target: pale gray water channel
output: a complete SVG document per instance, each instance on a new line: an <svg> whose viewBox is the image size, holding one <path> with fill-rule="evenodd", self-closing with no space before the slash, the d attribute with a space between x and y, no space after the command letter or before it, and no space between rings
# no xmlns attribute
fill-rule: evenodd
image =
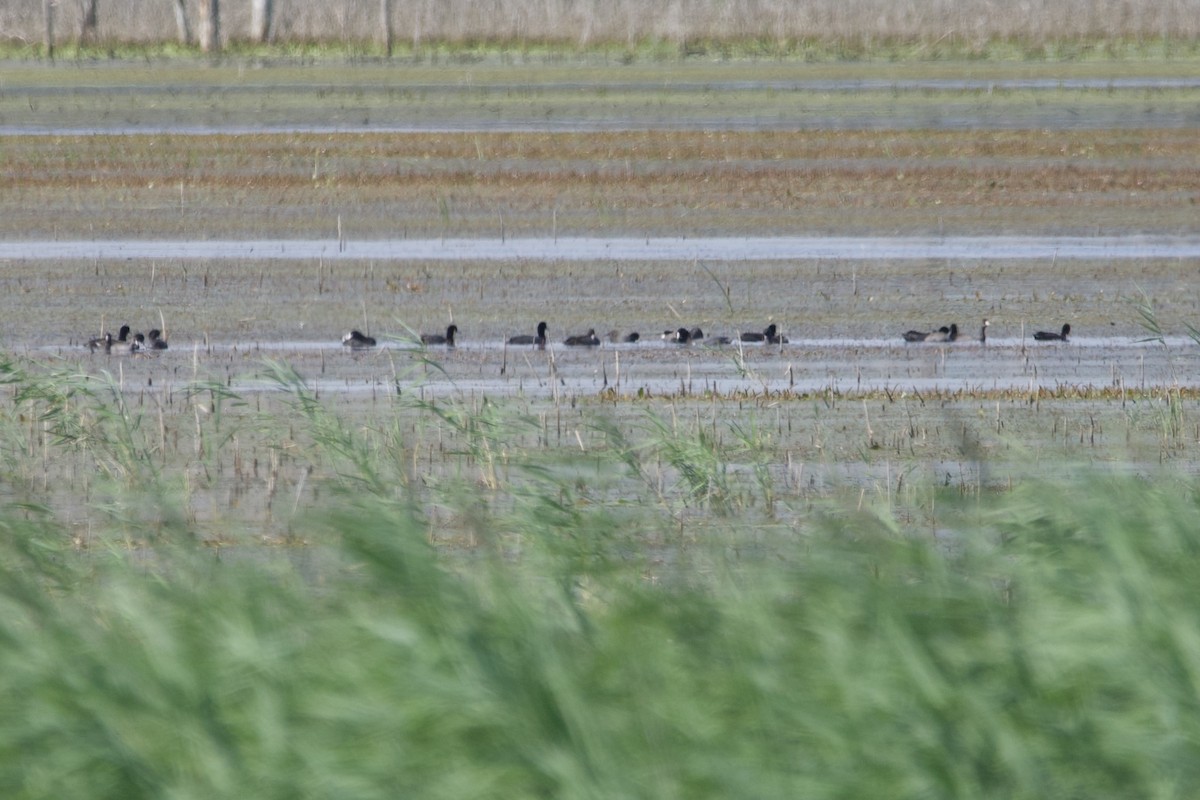
<svg viewBox="0 0 1200 800"><path fill-rule="evenodd" d="M368 241L304 240L192 241L44 241L0 242L0 261L82 259L115 260L144 259L349 260L427 260L672 261L718 260L728 262L813 260L990 259L1200 259L1200 237L1132 236L1062 237L1050 236L848 237L594 238L427 239Z"/></svg>
<svg viewBox="0 0 1200 800"><path fill-rule="evenodd" d="M623 395L694 396L712 393L719 396L834 393L851 397L880 393L918 398L949 393L1027 392L1087 388L1117 392L1200 387L1200 346L1187 337L1168 337L1160 341L1115 337L1077 337L1066 343L1044 343L1008 337L990 340L986 345L968 339L946 345L903 343L898 336L887 339L794 339L783 345L676 345L651 336L637 344L606 344L593 348L570 348L552 343L545 351L527 347L506 347L502 341L472 342L451 350L384 341L377 348L354 352L333 343L304 341L240 344L175 342L170 351L140 358L80 354L78 348L44 347L29 352L84 359L119 376L133 391L147 386L183 388L197 362L238 395L278 391L279 385L261 373L264 358L292 363L313 391L350 397L384 396L398 392L422 397L458 398L512 396L561 401L598 395L609 389Z"/></svg>

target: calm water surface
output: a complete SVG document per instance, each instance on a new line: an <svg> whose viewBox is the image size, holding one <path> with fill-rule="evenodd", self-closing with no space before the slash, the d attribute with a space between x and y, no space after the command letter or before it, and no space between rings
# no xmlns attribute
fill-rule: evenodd
<svg viewBox="0 0 1200 800"><path fill-rule="evenodd" d="M1077 387L1123 390L1200 387L1200 346L1187 337L1169 337L1161 342L1117 337L1075 337L1068 343L1037 343L1001 337L984 344L967 340L948 345L907 345L896 339L795 339L784 345L680 346L652 339L641 343L570 349L556 344L543 351L528 347L506 347L501 340L469 343L452 350L385 342L373 350L355 352L325 341L266 342L247 345L174 341L171 351L140 357L80 353L81 348L47 347L29 350L27 355L75 358L121 377L134 390L148 386L184 388L194 367L226 371L221 383L239 394L278 391L281 387L262 372L264 359L292 363L314 391L357 396L407 392L429 397L514 396L549 398L595 395L610 388L623 394L673 395L834 391L849 395L882 392L904 394L1049 390Z"/></svg>
<svg viewBox="0 0 1200 800"><path fill-rule="evenodd" d="M1130 236L1065 237L1044 236L864 237L549 238L471 239L414 239L339 242L335 240L61 241L0 242L0 260L136 259L357 260L419 260L682 261L707 260L734 261L951 259L1200 259L1200 235L1180 237L1134 235Z"/></svg>

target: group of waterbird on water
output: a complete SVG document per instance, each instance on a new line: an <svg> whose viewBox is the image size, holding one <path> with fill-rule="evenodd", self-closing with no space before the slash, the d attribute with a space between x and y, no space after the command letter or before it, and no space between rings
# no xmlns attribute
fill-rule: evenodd
<svg viewBox="0 0 1200 800"><path fill-rule="evenodd" d="M785 344L790 341L773 322L760 332L740 332L733 336L719 336L707 338L700 327L681 327L664 331L660 337L665 341L681 345L702 341L712 344L723 345L736 343ZM133 353L166 350L169 345L159 329L152 329L146 333L131 333L130 325L122 325L116 337L107 332L88 341L87 346L93 351ZM954 323L929 331L909 330L900 335L904 341L910 343L951 343L960 341L958 324ZM536 333L515 335L506 339L505 344L513 346L534 346L543 350L548 343L548 324L544 321L537 323ZM418 339L422 345L456 348L459 328L451 323L442 334L435 333L421 334ZM377 346L377 339L354 329L342 336L342 344L354 350L368 349ZM570 347L596 347L602 343L594 328L584 334L572 335L563 339L563 345ZM1060 331L1036 331L1033 335L1034 340L1067 342L1071 331L1071 324L1064 324ZM636 343L643 340L638 332L623 334L613 329L607 335L608 342L617 343ZM984 318L977 341L985 344L990 321Z"/></svg>
<svg viewBox="0 0 1200 800"><path fill-rule="evenodd" d="M661 335L662 340L677 344L686 344L703 341L707 343L721 345L737 343L786 344L790 340L778 330L776 323L771 323L760 332L740 332L733 336L719 336L707 338L700 327L681 327L664 331ZM901 335L903 340L910 343L951 343L960 341L958 324L952 323L930 331L908 330ZM535 333L514 335L504 340L507 346L534 346L542 350L548 345L548 324L544 321L537 324ZM422 334L419 338L422 345L443 345L450 348L456 347L457 325L451 324L444 334ZM584 334L569 335L561 342L569 347L595 347L603 343L593 327ZM376 347L376 339L352 329L342 340L342 344L353 349ZM1066 342L1071 331L1070 324L1064 324L1059 332L1038 331L1033 334L1034 340ZM614 343L636 343L643 340L638 332L623 334L613 329L607 335L607 341ZM985 344L990 321L984 318L977 341Z"/></svg>
<svg viewBox="0 0 1200 800"><path fill-rule="evenodd" d="M151 329L145 334L140 332L132 333L130 325L122 325L115 339L111 332L105 332L100 336L90 339L87 344L91 351L102 350L106 353L137 353L147 351L159 351L168 349L168 344L160 329Z"/></svg>
<svg viewBox="0 0 1200 800"><path fill-rule="evenodd" d="M457 325L451 324L447 328L444 334L421 334L419 338L420 343L428 346L439 345L451 348L456 347L456 337L458 330ZM355 328L343 336L342 344L353 349L361 349L375 347L378 341L373 337L365 335Z"/></svg>
<svg viewBox="0 0 1200 800"><path fill-rule="evenodd" d="M690 329L683 327L673 330L664 331L662 338L668 341L683 344L705 340L713 344L731 344L735 342L773 344L785 344L789 342L788 338L778 332L777 324L771 323L761 332L739 332L736 337L724 336L713 337L707 340L701 328L695 327Z"/></svg>
<svg viewBox="0 0 1200 800"><path fill-rule="evenodd" d="M721 336L706 340L715 344L729 344L735 342L776 344L788 343L787 337L780 334L777 324L771 323L761 332L742 332L735 337ZM535 333L514 335L505 340L505 345L518 346L534 346L543 350L548 343L548 324L544 321L537 324ZM706 339L700 327L680 327L662 332L662 340L680 344L686 344ZM421 334L419 340L422 345L439 345L451 348L456 347L457 326L451 323L444 334ZM562 342L567 347L597 347L603 343L593 327L585 333L567 336ZM355 350L375 347L378 340L355 329L345 334L342 339L343 345ZM636 343L643 340L638 331L625 334L614 330L607 333L607 340L613 343Z"/></svg>
<svg viewBox="0 0 1200 800"><path fill-rule="evenodd" d="M910 330L903 333L902 337L905 342L914 343L952 343L960 340L958 325L953 323L931 331ZM1067 342L1071 331L1071 324L1064 324L1059 332L1045 331L1037 331L1033 334L1033 338L1038 341L1056 341ZM978 339L979 343L987 343L987 332L990 325L989 320L985 318L982 323Z"/></svg>

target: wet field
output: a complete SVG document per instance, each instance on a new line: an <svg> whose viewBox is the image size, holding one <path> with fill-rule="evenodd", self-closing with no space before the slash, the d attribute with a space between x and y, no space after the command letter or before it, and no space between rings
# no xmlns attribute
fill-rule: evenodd
<svg viewBox="0 0 1200 800"><path fill-rule="evenodd" d="M1200 63L1188 58L1155 62L818 64L780 61L513 65L509 63L240 63L228 61L0 63L0 664L7 715L0 780L13 797L314 797L472 797L1159 797L1197 771L1195 590L1200 468ZM962 51L974 34L958 8L947 24ZM166 349L129 347L155 328ZM455 326L458 346L420 343ZM513 343L545 326L545 345ZM952 327L954 341L914 340Z"/></svg>
<svg viewBox="0 0 1200 800"><path fill-rule="evenodd" d="M720 427L767 421L776 428L770 447L777 471L805 471L813 491L834 486L886 486L897 461L914 479L953 476L972 485L981 479L976 455L963 461L965 439L986 440L992 481L1057 469L1064 458L1135 469L1192 469L1200 432L1192 411L1200 384L1200 346L1186 333L1197 312L1189 259L975 258L754 260L486 259L344 259L335 250L328 260L266 256L250 242L244 259L225 251L180 260L176 243L124 260L56 261L53 242L40 255L20 260L31 268L7 277L8 349L46 367L111 378L136 402L187 416L196 387L218 386L246 407L277 414L289 398L271 364L294 369L307 389L344 415L369 422L419 402L447 403L469 409L501 401L523 416L560 423L555 447L589 441L590 414L612 415L637 429L649 415L680 415ZM157 353L90 352L85 341L122 323L166 329L171 349ZM954 343L906 343L900 335L911 328L930 330L953 323L961 330ZM451 321L460 328L457 348L419 346L418 333L441 333ZM506 345L509 336L532 333L541 319L549 323L547 348ZM758 331L777 323L787 343L741 343L740 333ZM350 328L359 328L379 341L373 349L353 350L340 342ZM677 327L702 328L706 337L682 346L662 336ZM1067 342L1037 342L1035 330L1057 331L1064 321L1074 328ZM600 345L569 348L563 340L593 328ZM25 302L38 296L40 313L30 316ZM636 330L638 343L619 341Z"/></svg>
<svg viewBox="0 0 1200 800"><path fill-rule="evenodd" d="M787 344L674 342L657 335L636 343L603 343L596 347L569 347L553 341L545 348L506 345L503 340L465 343L452 349L439 346L424 347L404 339L386 340L370 350L353 351L334 342L189 343L176 340L171 353L93 354L84 357L61 346L16 350L33 358L45 355L80 363L82 367L116 370L133 386L170 385L195 376L198 363L207 379L219 374L223 385L240 395L276 389L273 383L256 376L259 361L272 358L296 365L314 390L356 397L411 391L423 397L505 396L577 403L599 398L718 396L796 399L829 395L849 398L970 396L984 399L1049 396L1143 396L1147 393L1200 390L1200 348L1187 337L1169 337L1160 342L1116 337L1072 338L1067 344L994 337L984 345L968 337L953 344L906 344L896 339L789 339Z"/></svg>
<svg viewBox="0 0 1200 800"><path fill-rule="evenodd" d="M313 95L302 85L201 74L199 94L98 71L96 93L31 81L3 95L0 146L8 192L0 255L4 346L31 369L107 382L159 429L159 446L181 460L202 449L204 419L287 416L301 391L367 428L406 425L413 471L434 476L463 470L457 457L436 455L462 433L427 419L428 403L482 413L498 402L515 418L513 451L605 447L598 420L609 420L635 437L665 418L677 429L733 441L755 429L755 449L727 465L736 474L758 464L799 497L843 488L892 494L903 482L997 487L1079 462L1109 469L1196 471L1200 347L1191 335L1199 315L1200 231L1194 226L1200 141L1191 122L1200 87L1189 75L874 78L781 76L773 65L756 81L744 69L699 81L599 80L577 101L569 79L527 88L497 79L467 92L446 82L385 91L335 82ZM274 530L269 503L245 498L247 457L269 498L287 487L298 511L311 499L310 466L248 429L215 460L223 477L197 503L211 524L248 505ZM165 329L171 348L157 353L91 352L85 342L120 325ZM901 333L956 323L962 333L953 344L904 343ZM458 348L419 347L418 333L442 333L451 322L461 329ZM546 349L504 344L544 320L551 331ZM738 343L773 322L787 343ZM700 326L706 337L681 347L661 333ZM350 328L379 340L365 351L340 345ZM563 339L593 329L602 341L597 347L566 347ZM1074 329L1067 342L1036 342L1033 332ZM620 130L603 140L553 131ZM84 465L53 466L77 482ZM257 125L249 117L255 104L269 108ZM348 115L348 97L371 111ZM73 116L100 113L90 129ZM844 128L853 135L802 134Z"/></svg>
<svg viewBox="0 0 1200 800"><path fill-rule="evenodd" d="M1200 121L1194 100L1200 89L1192 63L1125 63L1117 70L1103 63L816 64L705 59L626 65L592 59L520 63L485 60L475 63L362 64L350 69L327 66L319 72L284 63L272 66L163 64L154 66L92 63L52 72L31 67L13 69L0 98L0 135L128 134L399 133L840 130L1061 130L1189 127Z"/></svg>

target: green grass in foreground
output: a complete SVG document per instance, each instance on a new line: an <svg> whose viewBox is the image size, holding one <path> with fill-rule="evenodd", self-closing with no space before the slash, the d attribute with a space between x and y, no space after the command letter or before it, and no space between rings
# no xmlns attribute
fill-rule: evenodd
<svg viewBox="0 0 1200 800"><path fill-rule="evenodd" d="M303 517L305 547L235 548L214 555L180 514L163 514L153 528L126 514L124 536L151 546L72 549L53 513L14 505L0 514L0 791L3 798L508 798L1185 797L1200 778L1200 603L1194 590L1200 557L1200 497L1193 486L1101 477L1061 486L1027 485L1003 496L941 497L939 534L907 529L892 513L818 504L798 525L767 526L749 548L742 518L714 506L706 536L674 540L680 506L600 502L581 491L582 474L639 469L639 453L614 430L608 455L532 457L508 468L520 476L498 497L490 462L496 416L429 409L462 428L482 481L396 484L357 428L315 405L296 382L288 421L337 465L321 510ZM135 453L110 472L127 488L102 495L111 507L143 503L142 491L169 493L168 467L129 478L143 458ZM455 513L479 544L468 553L430 546L431 516ZM54 393L38 386L52 427L104 394ZM655 435L666 456L720 473L702 462L712 443L670 444L666 427ZM111 429L103 440L143 441L125 408L90 421Z"/></svg>

